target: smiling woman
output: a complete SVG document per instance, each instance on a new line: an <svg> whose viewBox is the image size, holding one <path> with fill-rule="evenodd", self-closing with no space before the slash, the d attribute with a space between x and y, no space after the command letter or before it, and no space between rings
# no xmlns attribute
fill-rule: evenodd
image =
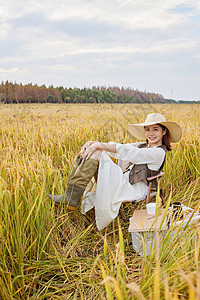
<svg viewBox="0 0 200 300"><path fill-rule="evenodd" d="M121 144L112 142L106 143L91 141L87 142L81 149L80 153L73 167L70 175L66 192L64 195L50 196L56 204L63 204L67 205L69 209L75 209L80 202L84 193L84 200L82 204L82 213L84 214L89 210L94 207L97 227L100 230L106 227L118 214L120 206L123 201L137 202L143 200L147 193L147 177L157 174L163 169L167 149L170 150L170 143L179 141L181 138L181 128L177 123L171 122L167 122L164 116L158 113L152 113L147 116L145 123L139 124L132 124L127 127L131 134L140 139L146 139L146 142L138 143ZM96 181L96 192L83 193L93 176ZM117 165L111 159L109 155L119 160Z"/></svg>
<svg viewBox="0 0 200 300"><path fill-rule="evenodd" d="M166 128L161 127L161 125L157 124L156 125L152 125L146 126L144 127L145 131L145 135L148 142L149 147L158 146L162 145L162 141L163 137L166 133Z"/></svg>

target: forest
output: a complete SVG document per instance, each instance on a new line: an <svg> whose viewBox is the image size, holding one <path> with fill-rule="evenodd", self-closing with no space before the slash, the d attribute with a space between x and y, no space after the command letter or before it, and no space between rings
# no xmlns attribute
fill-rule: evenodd
<svg viewBox="0 0 200 300"><path fill-rule="evenodd" d="M21 83L13 83L8 81L4 82L2 81L0 85L0 102L8 104L9 103L151 103L170 103L177 102L174 100L166 99L160 94L152 93L144 91L139 91L138 89L134 89L130 87L126 88L98 86L94 86L91 88L66 88L62 86L56 87L52 85L48 87L44 85L39 86L36 84L29 83L24 85Z"/></svg>
<svg viewBox="0 0 200 300"><path fill-rule="evenodd" d="M0 103L6 103L4 104L15 103L183 103L200 103L200 101L182 101L184 100L177 101L172 99L168 99L164 98L161 94L157 93L150 92L144 91L140 91L131 87L118 87L94 86L91 88L80 88L76 87L72 88L67 88L62 86L56 87L43 85L39 86L36 84L29 83L24 85L21 83L14 83L7 81L3 82L3 80L0 85Z"/></svg>

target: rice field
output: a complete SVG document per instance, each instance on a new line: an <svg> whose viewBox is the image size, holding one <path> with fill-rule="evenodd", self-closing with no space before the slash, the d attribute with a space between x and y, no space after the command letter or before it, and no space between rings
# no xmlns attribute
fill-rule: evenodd
<svg viewBox="0 0 200 300"><path fill-rule="evenodd" d="M143 104L84 104L43 104L5 105L1 104L0 109L0 206L0 299L148 299L200 299L200 227L188 226L183 232L180 227L173 238L168 233L161 247L155 247L149 257L141 257L132 249L131 236L128 232L128 221L124 221L120 216L103 231L98 231L95 224L91 223L92 217L91 213L85 216L81 215L80 208L73 212L68 212L65 208L52 205L48 197L48 193L60 194L65 191L70 170L82 144L89 140L127 142L133 142L137 140L128 134L126 128L129 123L143 122L147 114L153 112L162 112L168 120L172 120L182 125L183 137L179 143L173 145L173 151L168 154L164 169L165 174L162 183L166 203L178 201L199 211L200 199L200 104ZM140 202L136 208L145 208L145 202ZM127 213L131 214L132 207L127 207Z"/></svg>

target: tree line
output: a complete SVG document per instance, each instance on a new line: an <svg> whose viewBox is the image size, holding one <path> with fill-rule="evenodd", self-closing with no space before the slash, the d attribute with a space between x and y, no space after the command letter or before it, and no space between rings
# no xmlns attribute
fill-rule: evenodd
<svg viewBox="0 0 200 300"><path fill-rule="evenodd" d="M130 87L126 88L98 86L94 86L91 88L66 88L62 86L56 87L52 85L47 87L45 85L39 86L36 84L29 83L24 85L21 83L4 82L2 81L0 85L0 102L3 103L151 103L172 103L176 100L166 99L160 94L152 93L144 91L139 91L138 89L134 89Z"/></svg>

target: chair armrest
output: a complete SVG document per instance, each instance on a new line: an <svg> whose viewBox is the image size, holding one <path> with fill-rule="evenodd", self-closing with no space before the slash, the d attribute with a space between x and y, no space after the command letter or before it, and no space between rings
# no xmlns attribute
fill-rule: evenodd
<svg viewBox="0 0 200 300"><path fill-rule="evenodd" d="M154 179L162 177L164 174L164 172L160 172L160 173L154 176L149 177L148 176L147 181L155 180Z"/></svg>

